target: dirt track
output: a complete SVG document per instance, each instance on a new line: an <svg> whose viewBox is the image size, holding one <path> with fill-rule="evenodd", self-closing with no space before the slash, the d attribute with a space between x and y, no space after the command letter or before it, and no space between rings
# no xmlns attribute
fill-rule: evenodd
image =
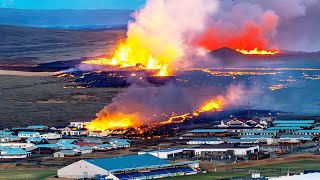
<svg viewBox="0 0 320 180"><path fill-rule="evenodd" d="M223 170L239 168L248 168L253 166L262 165L268 165L282 163L298 161L305 160L320 160L320 156L318 155L307 154L304 154L300 155L292 155L287 157L281 158L272 158L255 161L253 161L241 162L232 164L224 165L216 165L210 162L200 162L200 166L204 169L208 171L215 171L215 169L219 171Z"/></svg>

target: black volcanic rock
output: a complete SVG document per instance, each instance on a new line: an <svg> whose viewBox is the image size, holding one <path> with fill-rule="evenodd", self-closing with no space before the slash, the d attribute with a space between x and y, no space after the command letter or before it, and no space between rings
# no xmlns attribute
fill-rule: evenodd
<svg viewBox="0 0 320 180"><path fill-rule="evenodd" d="M237 51L230 48L224 47L222 48L210 51L209 54L214 57L219 58L235 58L241 57L245 56L241 53Z"/></svg>

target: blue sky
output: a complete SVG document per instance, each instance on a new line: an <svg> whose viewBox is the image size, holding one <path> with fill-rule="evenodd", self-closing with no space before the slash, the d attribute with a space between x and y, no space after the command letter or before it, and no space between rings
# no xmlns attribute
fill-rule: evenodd
<svg viewBox="0 0 320 180"><path fill-rule="evenodd" d="M27 9L137 9L141 8L144 4L146 0L0 0L0 7L8 8Z"/></svg>

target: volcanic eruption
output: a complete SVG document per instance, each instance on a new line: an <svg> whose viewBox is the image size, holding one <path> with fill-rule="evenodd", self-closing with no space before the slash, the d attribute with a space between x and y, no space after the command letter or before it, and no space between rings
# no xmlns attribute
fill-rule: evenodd
<svg viewBox="0 0 320 180"><path fill-rule="evenodd" d="M116 66L120 68L132 67L145 70L157 70L154 76L171 76L177 69L199 65L197 60L201 58L209 51L223 47L227 47L247 55L274 55L280 53L275 42L280 17L275 10L264 6L262 2L248 1L228 1L204 0L188 0L184 1L178 0L148 0L144 8L134 13L134 21L128 23L127 38L119 45L110 57L85 60L83 64L94 64L110 66ZM144 125L160 125L183 122L187 119L195 117L204 112L219 111L234 105L240 105L247 101L245 99L252 91L236 86L227 87L223 92L219 92L215 89L195 87L175 87L167 83L162 87L155 87L148 83L141 85L134 83L127 90L114 98L112 103L108 105L97 114L97 118L90 123L86 128L92 131L105 131L124 130L132 128L138 128ZM298 4L298 0L293 2ZM137 76L134 72L132 76Z"/></svg>

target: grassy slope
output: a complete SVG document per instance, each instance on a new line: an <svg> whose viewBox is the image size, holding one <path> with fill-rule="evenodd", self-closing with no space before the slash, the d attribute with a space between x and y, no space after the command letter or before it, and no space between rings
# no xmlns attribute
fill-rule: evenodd
<svg viewBox="0 0 320 180"><path fill-rule="evenodd" d="M95 118L95 114L100 111L103 107L111 102L112 98L122 90L120 89L95 88L83 89L64 89L63 86L67 84L66 79L60 79L52 76L44 77L5 76L0 76L0 127L23 126L34 124L53 125L65 125L72 121L89 121Z"/></svg>
<svg viewBox="0 0 320 180"><path fill-rule="evenodd" d="M45 62L50 62L60 60L65 60L76 59L84 57L91 57L108 53L113 49L119 38L125 36L125 31L121 30L110 30L88 31L80 31L56 29L35 28L14 26L10 26L0 25L0 34L2 38L0 42L0 63L2 66L9 65L20 65L29 66Z"/></svg>
<svg viewBox="0 0 320 180"><path fill-rule="evenodd" d="M52 177L56 175L56 170L19 170L0 170L0 179L7 180L11 180L30 179L44 179Z"/></svg>

